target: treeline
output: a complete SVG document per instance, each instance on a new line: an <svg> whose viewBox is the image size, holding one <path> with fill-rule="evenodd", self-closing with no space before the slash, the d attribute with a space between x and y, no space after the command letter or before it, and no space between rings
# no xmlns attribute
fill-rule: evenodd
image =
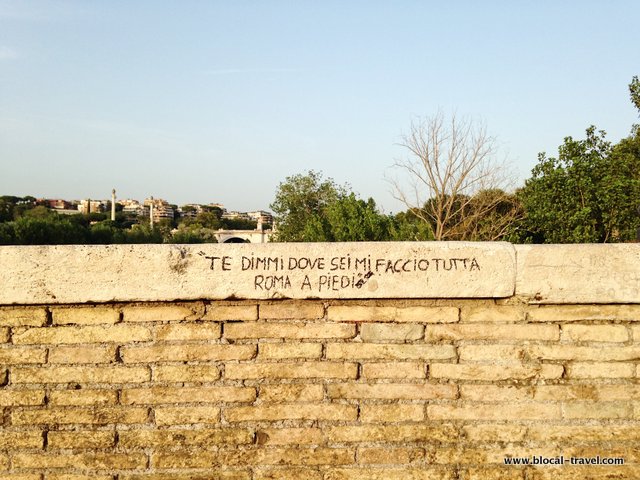
<svg viewBox="0 0 640 480"><path fill-rule="evenodd" d="M606 133L590 126L583 140L566 136L555 157L540 153L538 163L522 187L510 191L503 188L504 165L494 163L495 144L482 127L462 119L446 119L440 114L414 125L401 144L407 149L408 157L395 165L408 176L404 182L392 181L397 198L405 203L407 210L396 215L387 215L380 212L373 199L362 200L347 186L342 186L314 171L289 177L279 185L272 207L278 229L275 239L279 241L453 240L480 241L502 240L517 243L588 243L637 241L640 234L640 125L634 125L629 136L614 145L606 139ZM632 102L640 114L640 81L635 76L629 86Z"/></svg>
<svg viewBox="0 0 640 480"><path fill-rule="evenodd" d="M38 203L34 197L0 196L0 245L85 244L130 244L153 243L216 243L215 233L219 228L252 230L256 228L256 222L240 219L222 219L222 210L216 207L204 207L200 213L173 219L162 219L151 227L148 217L140 217L124 214L118 204L115 221L110 221L108 213L72 214L61 214Z"/></svg>
<svg viewBox="0 0 640 480"><path fill-rule="evenodd" d="M515 243L585 243L637 241L640 229L640 125L634 125L629 136L614 145L606 139L606 132L588 127L584 139L565 138L554 157L541 152L531 175L519 189L507 189L503 181L504 165L494 163L495 143L482 127L463 119L446 119L440 114L414 125L401 141L409 156L395 165L408 176L405 182L392 181L397 198L405 202L406 210L395 215L383 214L372 198L362 199L347 185L340 185L315 170L287 177L278 187L271 208L275 215L276 228L271 240L295 242L456 240L460 241L509 241ZM115 222L108 220L106 214L62 215L37 204L35 197L0 197L0 244L206 243L215 241L216 229L256 229L255 221L223 219L220 208L206 207L197 212L186 207L183 217L158 222L151 228L148 219L127 216L118 211ZM629 86L631 101L640 114L640 81L635 76Z"/></svg>

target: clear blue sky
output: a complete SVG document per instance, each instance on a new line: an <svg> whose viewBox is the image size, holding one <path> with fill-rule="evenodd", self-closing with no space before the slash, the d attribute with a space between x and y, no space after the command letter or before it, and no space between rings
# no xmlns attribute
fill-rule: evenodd
<svg viewBox="0 0 640 480"><path fill-rule="evenodd" d="M178 204L220 202L234 210L268 209L278 185L287 176L315 168L340 183L348 183L363 197L373 196L386 213L403 209L392 197L385 176L394 175L390 165L405 153L397 143L415 118L435 114L439 109L483 119L522 180L527 178L541 150L553 155L566 135L582 138L585 128L594 123L614 142L627 135L638 117L629 100L627 86L633 75L640 75L640 3L636 1L408 1L343 0L113 1L0 1L0 193L55 198L108 198L114 186L120 198L162 197Z"/></svg>

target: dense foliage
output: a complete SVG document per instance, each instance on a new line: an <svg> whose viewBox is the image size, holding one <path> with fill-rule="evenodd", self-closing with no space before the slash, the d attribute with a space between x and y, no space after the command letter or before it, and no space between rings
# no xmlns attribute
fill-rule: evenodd
<svg viewBox="0 0 640 480"><path fill-rule="evenodd" d="M379 212L374 199L362 200L346 186L338 186L331 178L324 180L320 172L310 171L306 174L300 174L289 177L279 185L274 202L271 206L275 214L277 229L274 240L295 242L352 241L430 240L434 237L429 237L429 231L416 221L413 214L401 214L396 217Z"/></svg>
<svg viewBox="0 0 640 480"><path fill-rule="evenodd" d="M202 212L192 217L180 217L174 220L162 219L151 228L148 217L127 216L119 210L115 221L107 220L107 213L76 214L72 215L62 214L38 204L34 197L1 196L0 201L0 245L79 244L130 244L153 243L216 243L215 232L219 229L237 229L252 230L256 228L256 223L248 220L222 218L222 211L215 207L204 208Z"/></svg>
<svg viewBox="0 0 640 480"><path fill-rule="evenodd" d="M636 135L628 137L615 146L605 140L605 133L590 126L583 141L567 137L559 149L557 158L540 154L538 163L532 172L532 176L519 193L526 216L520 225L519 241L538 243L589 243L634 241L640 222L636 209L640 201L640 138Z"/></svg>

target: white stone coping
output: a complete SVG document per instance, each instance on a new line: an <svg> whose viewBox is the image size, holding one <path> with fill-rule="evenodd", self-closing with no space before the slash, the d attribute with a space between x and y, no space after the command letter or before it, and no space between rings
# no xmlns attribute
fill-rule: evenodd
<svg viewBox="0 0 640 480"><path fill-rule="evenodd" d="M329 299L506 298L517 295L536 303L640 303L640 244L594 245L539 245L517 246L501 242L363 242L359 243L287 243L253 244L59 246L0 246L0 305L56 304L149 301L245 299Z"/></svg>

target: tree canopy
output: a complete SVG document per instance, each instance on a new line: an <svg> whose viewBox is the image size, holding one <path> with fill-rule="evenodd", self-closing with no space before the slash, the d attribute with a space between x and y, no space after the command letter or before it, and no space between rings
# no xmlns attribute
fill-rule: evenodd
<svg viewBox="0 0 640 480"><path fill-rule="evenodd" d="M638 153L638 137L629 137L613 147L606 139L605 131L597 131L593 126L586 129L586 138L580 141L567 136L559 149L557 157L548 157L542 152L530 178L519 193L525 212L519 235L521 241L540 243L564 243L619 242L633 239L639 223L635 210L640 199L640 157Z"/></svg>

